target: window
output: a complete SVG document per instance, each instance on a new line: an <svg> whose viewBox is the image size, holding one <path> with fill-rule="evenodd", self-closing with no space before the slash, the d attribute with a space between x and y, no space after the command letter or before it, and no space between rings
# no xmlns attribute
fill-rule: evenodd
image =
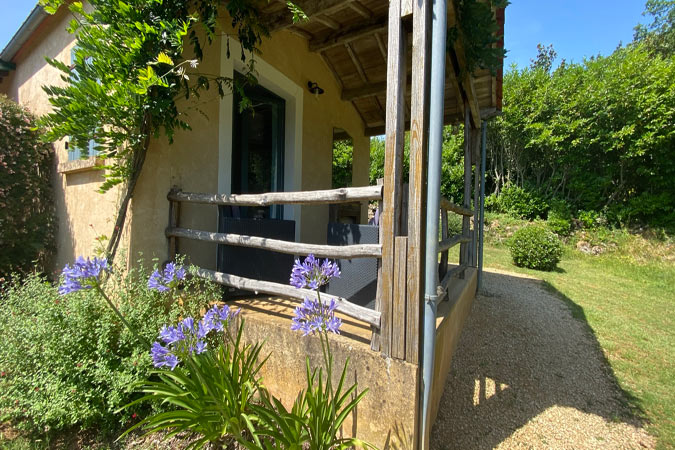
<svg viewBox="0 0 675 450"><path fill-rule="evenodd" d="M69 141L67 145L68 153L68 161L72 161L81 159L83 155L82 149L69 144L71 143ZM93 157L98 156L98 152L96 149L96 145L94 139L91 139L88 144L87 153L87 157ZM72 69L74 69L75 63L75 54L77 50L77 45L71 50L70 67ZM75 71L75 77L77 77L77 73Z"/></svg>

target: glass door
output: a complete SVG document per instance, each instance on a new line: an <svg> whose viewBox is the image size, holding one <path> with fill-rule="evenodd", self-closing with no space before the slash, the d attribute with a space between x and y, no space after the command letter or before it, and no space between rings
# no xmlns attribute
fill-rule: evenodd
<svg viewBox="0 0 675 450"><path fill-rule="evenodd" d="M283 191L284 183L284 138L285 100L260 86L252 86L243 90L250 103L250 107L240 111L241 95L234 93L232 172L232 193L241 194ZM276 205L271 207L241 207L238 216L242 218L261 219L283 219L283 205Z"/></svg>

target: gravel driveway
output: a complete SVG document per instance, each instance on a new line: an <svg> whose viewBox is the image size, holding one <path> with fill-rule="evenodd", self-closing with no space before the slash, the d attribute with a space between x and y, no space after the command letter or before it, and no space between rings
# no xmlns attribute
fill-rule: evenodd
<svg viewBox="0 0 675 450"><path fill-rule="evenodd" d="M630 415L624 404L624 394L619 388L594 336L585 322L573 318L568 306L539 280L526 278L521 275L495 271L484 273L484 294L477 297L461 337L441 401L440 411L431 436L431 449L544 448L550 449L653 448L656 442Z"/></svg>

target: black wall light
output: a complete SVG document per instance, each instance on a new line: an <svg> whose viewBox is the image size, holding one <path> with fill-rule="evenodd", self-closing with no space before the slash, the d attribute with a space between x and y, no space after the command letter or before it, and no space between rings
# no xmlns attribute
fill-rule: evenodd
<svg viewBox="0 0 675 450"><path fill-rule="evenodd" d="M324 89L318 86L318 83L310 81L308 81L308 88L311 93L318 97L320 95L324 93Z"/></svg>

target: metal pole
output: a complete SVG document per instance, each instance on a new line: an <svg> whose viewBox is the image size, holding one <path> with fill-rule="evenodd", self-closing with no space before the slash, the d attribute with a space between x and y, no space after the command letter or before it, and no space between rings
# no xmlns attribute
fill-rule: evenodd
<svg viewBox="0 0 675 450"><path fill-rule="evenodd" d="M481 157L480 180L480 205L479 228L479 239L478 262L478 290L482 289L483 259L484 228L485 216L484 208L485 198L485 184L486 162L486 146L487 122L483 121L481 124Z"/></svg>
<svg viewBox="0 0 675 450"><path fill-rule="evenodd" d="M430 423L430 402L433 379L437 306L439 281L438 276L438 255L442 150L442 138L444 115L445 72L447 21L447 0L433 0L430 94L429 139L427 193L425 263L425 296L422 365L422 398L420 416L420 448L427 449L429 445Z"/></svg>

